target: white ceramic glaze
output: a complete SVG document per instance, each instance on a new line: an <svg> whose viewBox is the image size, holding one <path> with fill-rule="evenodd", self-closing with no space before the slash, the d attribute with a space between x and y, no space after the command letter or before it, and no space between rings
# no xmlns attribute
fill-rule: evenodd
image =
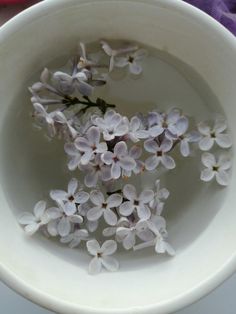
<svg viewBox="0 0 236 314"><path fill-rule="evenodd" d="M17 210L16 198L20 200L19 207L28 206L36 201L36 187L40 189L40 181L31 170L31 161L35 156L27 156L23 150L10 150L14 156L7 158L4 152L13 145L8 139L14 137L15 142L26 144L19 124L19 132L14 128L9 128L9 124L16 122L18 111L13 110L17 105L17 98L27 86L27 81L35 71L39 70L54 58L71 51L78 39L96 40L100 38L116 38L131 39L168 52L194 68L204 79L215 94L225 113L236 145L236 108L235 104L236 94L235 82L236 74L236 41L230 33L207 15L181 1L163 0L48 0L36 5L15 17L0 29L0 101L1 105L0 126L0 214L0 278L9 286L27 298L55 312L66 314L102 314L106 313L127 314L135 313L164 314L175 311L195 301L208 293L234 272L236 267L236 199L235 192L236 178L234 165L231 185L226 191L213 194L207 191L199 193L197 200L190 200L187 212L176 213L177 221L170 226L170 239L177 247L177 255L174 259L153 257L149 252L132 259L130 255L121 257L121 270L116 273L103 273L95 277L88 276L85 266L89 259L82 252L67 250L56 244L38 237L27 239L16 220ZM15 178L15 172L10 170L12 159L21 174L21 180ZM14 187L15 192L11 194L10 183L14 186L15 181L20 182L18 190ZM45 163L45 174L51 171ZM187 192L195 194L195 186ZM7 127L10 133L5 132Z"/></svg>

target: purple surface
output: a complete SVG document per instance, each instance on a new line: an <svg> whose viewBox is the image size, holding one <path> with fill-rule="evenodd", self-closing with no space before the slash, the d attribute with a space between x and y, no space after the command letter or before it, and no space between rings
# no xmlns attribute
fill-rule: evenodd
<svg viewBox="0 0 236 314"><path fill-rule="evenodd" d="M210 15L222 24L228 29L235 35L236 35L236 0L183 0L186 2L195 6L204 11Z"/></svg>

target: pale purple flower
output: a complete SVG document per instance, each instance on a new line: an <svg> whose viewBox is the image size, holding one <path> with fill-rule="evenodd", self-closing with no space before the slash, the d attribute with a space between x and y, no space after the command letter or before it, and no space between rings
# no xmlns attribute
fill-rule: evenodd
<svg viewBox="0 0 236 314"><path fill-rule="evenodd" d="M143 58L147 56L147 51L143 49L140 49L123 57L117 57L115 60L115 66L121 68L128 67L130 73L137 75L141 74L142 70L142 66L141 66L140 62Z"/></svg>
<svg viewBox="0 0 236 314"><path fill-rule="evenodd" d="M213 128L212 128L205 123L203 122L199 123L198 128L198 129L202 136L201 140L199 142L199 148L204 151L207 151L211 149L215 142L219 147L224 148L230 148L232 145L232 140L229 134L223 132L227 129L227 125L225 120L219 119L217 120L216 120L214 125Z"/></svg>
<svg viewBox="0 0 236 314"><path fill-rule="evenodd" d="M47 225L47 230L49 234L53 236L57 236L59 234L62 238L70 234L72 228L72 224L80 224L83 222L83 218L80 215L76 214L72 214L70 213L66 214L65 204L61 201L57 201L57 207L53 207L48 209L47 212L51 220Z"/></svg>
<svg viewBox="0 0 236 314"><path fill-rule="evenodd" d="M161 254L166 253L170 255L170 256L174 256L175 255L175 251L174 250L169 243L165 241L166 233L165 231L166 227L166 223L164 218L160 216L152 216L151 219L148 224L149 224L149 228L153 233L156 237L154 239L138 245L134 246L134 250L139 250L147 247L154 246L155 246L155 252Z"/></svg>
<svg viewBox="0 0 236 314"><path fill-rule="evenodd" d="M145 170L145 165L143 161L139 160L142 154L142 149L140 146L136 145L131 147L128 154L131 158L135 160L136 164L135 168L132 170L123 170L122 172L122 176L125 177L131 177L133 171L134 174L138 174Z"/></svg>
<svg viewBox="0 0 236 314"><path fill-rule="evenodd" d="M110 237L116 235L116 231L118 227L128 227L130 226L130 222L126 217L122 217L116 222L118 223L114 226L105 227L107 228L103 229L103 233L102 233L104 237Z"/></svg>
<svg viewBox="0 0 236 314"><path fill-rule="evenodd" d="M131 223L130 226L121 226L117 228L116 233L117 241L122 242L123 246L126 250L128 250L134 247L136 243L136 236L143 241L149 241L153 239L153 235L151 231L148 229L148 225L146 221L141 220L136 223Z"/></svg>
<svg viewBox="0 0 236 314"><path fill-rule="evenodd" d="M50 193L50 197L57 202L65 202L64 209L65 214L69 216L75 214L77 210L77 208L88 201L89 199L89 195L87 192L81 191L81 190L77 192L78 186L79 184L77 180L78 179L72 178L69 183L68 185L68 189L67 191L59 190L52 190Z"/></svg>
<svg viewBox="0 0 236 314"><path fill-rule="evenodd" d="M88 220L93 221L99 220L101 216L103 216L107 224L114 226L117 222L117 214L111 209L117 208L122 202L122 197L121 195L116 193L111 195L105 200L104 195L99 191L93 190L90 194L90 198L91 202L96 206L92 208L87 212L87 216Z"/></svg>
<svg viewBox="0 0 236 314"><path fill-rule="evenodd" d="M89 236L89 234L87 230L85 229L78 229L66 236L61 238L60 241L61 243L68 244L69 242L69 247L72 248L74 248L80 245L81 241L87 241Z"/></svg>
<svg viewBox="0 0 236 314"><path fill-rule="evenodd" d="M129 127L128 136L130 140L134 142L138 142L141 139L145 139L149 137L149 132L146 130L145 130L141 121L137 116L133 116L135 117L132 117L129 123Z"/></svg>
<svg viewBox="0 0 236 314"><path fill-rule="evenodd" d="M99 127L103 134L103 136L106 141L110 141L114 139L115 137L119 137L124 135L127 134L129 129L127 119L122 118L120 114L113 110L108 110L105 114L103 118L99 117L97 117L93 118L93 123L97 126Z"/></svg>
<svg viewBox="0 0 236 314"><path fill-rule="evenodd" d="M34 114L36 117L41 119L47 125L48 131L49 136L53 137L56 135L55 120L55 115L57 112L58 111L53 111L49 113L46 110L40 103L34 103L33 105L35 110Z"/></svg>
<svg viewBox="0 0 236 314"><path fill-rule="evenodd" d="M137 195L136 189L133 185L129 184L128 184L124 186L123 190L123 194L127 201L123 202L120 206L119 210L121 215L128 216L130 216L136 209L139 218L144 220L148 219L151 215L151 213L150 209L148 205L152 200L154 196L154 192L151 190L146 189L142 191L140 195Z"/></svg>
<svg viewBox="0 0 236 314"><path fill-rule="evenodd" d="M92 274L97 274L101 271L102 267L102 266L109 271L114 271L118 270L119 266L119 265L118 261L114 258L109 255L111 255L115 253L117 249L117 243L113 240L108 240L103 243L101 247L97 240L90 240L86 242L88 252L93 256L94 256L89 265L89 273Z"/></svg>
<svg viewBox="0 0 236 314"><path fill-rule="evenodd" d="M195 131L193 131L186 134L181 135L178 139L180 143L180 152L183 157L188 157L190 154L190 143L195 143L199 141L200 139L201 138L199 133Z"/></svg>
<svg viewBox="0 0 236 314"><path fill-rule="evenodd" d="M105 165L103 161L101 160L101 156L98 154L97 154L94 159L94 161L85 166L82 166L79 168L86 172L84 180L85 185L88 187L95 187L97 184L99 179L100 180L104 182L109 181L111 178L111 169L109 166Z"/></svg>
<svg viewBox="0 0 236 314"><path fill-rule="evenodd" d="M24 229L25 231L28 235L32 235L39 230L40 227L47 224L50 220L50 216L47 214L46 209L46 202L44 201L39 201L35 206L32 213L25 212L21 214L18 220L20 224L25 225Z"/></svg>
<svg viewBox="0 0 236 314"><path fill-rule="evenodd" d="M121 175L121 170L131 171L135 168L136 164L135 160L132 157L128 156L128 151L126 143L122 141L121 141L116 144L114 148L114 152L109 151L101 155L101 158L104 163L111 166L111 177L114 179L118 179Z"/></svg>
<svg viewBox="0 0 236 314"><path fill-rule="evenodd" d="M66 153L70 158L70 159L68 163L68 168L71 172L72 171L79 167L80 165L81 158L83 154L77 149L74 143L67 143L64 145L64 149Z"/></svg>
<svg viewBox="0 0 236 314"><path fill-rule="evenodd" d="M102 48L104 51L110 58L109 68L109 72L111 72L116 65L115 58L117 56L126 53L132 52L136 50L137 50L137 46L133 46L116 49L112 49L111 47L106 41L102 40L101 42Z"/></svg>
<svg viewBox="0 0 236 314"><path fill-rule="evenodd" d="M107 146L106 142L100 142L100 131L98 127L93 126L91 127L90 127L86 134L86 137L77 137L74 142L75 146L79 151L84 153L81 158L80 161L82 165L87 165L90 161L90 160L94 159L95 155L99 153L101 154L107 151Z"/></svg>
<svg viewBox="0 0 236 314"><path fill-rule="evenodd" d="M229 183L230 176L229 175L229 170L231 167L231 161L228 155L220 155L218 159L216 159L214 155L210 153L204 153L202 156L202 162L205 167L206 167L201 173L201 180L207 182L211 181L214 177L216 179L217 183L223 186L227 186Z"/></svg>
<svg viewBox="0 0 236 314"><path fill-rule="evenodd" d="M167 154L172 148L173 146L173 142L169 139L165 138L160 145L156 141L151 139L144 142L144 147L146 151L153 154L153 155L147 158L145 162L146 169L150 171L156 169L161 162L163 166L168 169L172 169L176 167L175 162L173 158Z"/></svg>
<svg viewBox="0 0 236 314"><path fill-rule="evenodd" d="M153 209L155 210L155 214L160 215L161 215L162 212L164 207L164 202L169 196L170 192L165 188L161 188L160 185L160 180L156 180L155 185L156 189L153 200L149 203L149 206Z"/></svg>

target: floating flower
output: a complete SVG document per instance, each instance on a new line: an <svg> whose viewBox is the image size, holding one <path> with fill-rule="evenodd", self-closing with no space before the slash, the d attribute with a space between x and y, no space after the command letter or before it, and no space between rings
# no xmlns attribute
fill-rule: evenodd
<svg viewBox="0 0 236 314"><path fill-rule="evenodd" d="M28 235L32 235L36 232L37 232L40 227L47 224L50 220L50 216L46 213L46 202L44 201L39 201L35 206L33 210L33 214L31 213L26 212L22 213L18 220L20 224L25 225L24 229L25 231Z"/></svg>
<svg viewBox="0 0 236 314"><path fill-rule="evenodd" d="M123 68L128 66L129 70L129 72L135 75L137 75L141 74L142 70L142 66L140 65L140 61L145 57L147 56L147 51L143 49L140 49L136 51L127 55L124 57L117 57L115 61L115 66L118 67Z"/></svg>
<svg viewBox="0 0 236 314"><path fill-rule="evenodd" d="M135 211L133 210L137 210L138 217L141 219L147 219L151 216L151 212L149 207L148 205L152 200L154 196L154 192L151 190L145 189L147 190L142 191L140 195L138 197L136 190L134 186L130 184L128 184L124 186L123 191L124 197L128 200L121 204L119 210L121 215L128 216L129 216Z"/></svg>
<svg viewBox="0 0 236 314"><path fill-rule="evenodd" d="M64 149L66 153L70 158L69 162L68 163L68 168L71 172L72 171L79 167L80 165L81 158L83 154L78 150L74 144L75 143L67 143L64 145Z"/></svg>
<svg viewBox="0 0 236 314"><path fill-rule="evenodd" d="M133 116L130 121L129 126L128 136L130 140L134 142L138 142L141 139L145 139L149 137L149 132L143 128L143 126L141 121L137 116Z"/></svg>
<svg viewBox="0 0 236 314"><path fill-rule="evenodd" d="M229 174L228 170L231 168L231 162L228 155L220 155L218 159L216 159L214 155L210 153L204 153L202 156L202 162L205 167L206 167L201 173L201 180L207 182L211 181L214 178L216 178L217 183L223 186L225 186L229 184Z"/></svg>
<svg viewBox="0 0 236 314"><path fill-rule="evenodd" d="M202 136L202 138L199 142L199 148L204 151L207 151L211 149L215 142L219 147L224 148L230 148L232 145L232 139L231 139L229 134L223 132L227 129L227 125L225 120L219 119L217 120L216 120L214 125L213 128L212 128L205 123L203 122L199 123L198 128L199 131Z"/></svg>
<svg viewBox="0 0 236 314"><path fill-rule="evenodd" d="M128 154L131 158L135 160L136 164L135 168L134 169L129 171L127 170L123 170L122 173L123 177L131 177L133 171L134 174L138 174L145 170L145 165L143 161L139 160L142 154L142 149L140 146L136 145L131 147Z"/></svg>
<svg viewBox="0 0 236 314"><path fill-rule="evenodd" d="M155 185L156 189L153 200L149 203L150 207L156 211L155 214L160 215L161 215L162 212L164 207L164 202L169 196L170 192L165 188L160 188L160 180L156 180Z"/></svg>
<svg viewBox="0 0 236 314"><path fill-rule="evenodd" d="M127 146L125 142L121 141L116 144L114 148L114 152L109 151L101 155L101 158L104 163L111 166L111 177L114 179L118 179L121 175L121 170L131 171L135 168L136 164L135 160L129 156L128 155L128 151Z"/></svg>
<svg viewBox="0 0 236 314"><path fill-rule="evenodd" d="M61 238L60 241L61 243L68 244L69 242L69 247L72 248L74 248L80 245L81 241L87 241L89 236L89 234L87 230L85 229L78 229L66 236Z"/></svg>
<svg viewBox="0 0 236 314"><path fill-rule="evenodd" d="M120 205L122 201L122 197L121 195L116 193L111 195L105 200L104 195L99 191L93 190L90 194L90 199L91 201L95 206L88 211L87 216L88 220L92 221L96 221L97 220L102 216L103 216L107 224L112 225L112 226L116 224L118 219L117 218L117 214L111 209L116 208Z"/></svg>
<svg viewBox="0 0 236 314"><path fill-rule="evenodd" d="M156 169L160 162L163 166L168 169L172 169L175 168L175 162L173 158L167 154L172 148L173 147L173 143L172 141L168 139L164 139L160 145L154 140L146 140L144 143L144 147L146 151L153 154L153 155L147 158L145 162L146 169L150 171Z"/></svg>
<svg viewBox="0 0 236 314"><path fill-rule="evenodd" d="M90 240L86 242L88 252L94 257L91 261L89 265L89 273L92 274L97 274L101 271L102 267L102 266L109 271L114 271L118 270L119 266L119 264L117 260L110 256L115 253L117 249L117 243L113 240L108 240L103 243L101 247L97 240Z"/></svg>

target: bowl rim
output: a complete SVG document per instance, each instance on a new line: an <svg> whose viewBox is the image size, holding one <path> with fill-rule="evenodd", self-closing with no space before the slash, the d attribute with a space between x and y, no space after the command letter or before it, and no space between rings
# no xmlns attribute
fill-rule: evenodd
<svg viewBox="0 0 236 314"><path fill-rule="evenodd" d="M195 302L209 293L216 288L232 275L236 269L236 253L234 253L230 259L214 274L185 293L165 302L138 308L116 309L117 310L105 309L97 309L90 307L85 307L62 300L45 293L28 284L13 272L0 262L0 279L10 288L25 298L49 310L59 313L102 314L110 314L112 312L118 314L130 314L134 313L139 314L143 313L152 314L160 313L164 314L171 313L187 306ZM64 0L44 0L21 12L0 27L0 45L10 36L23 26L37 18L51 12L56 9L75 4L94 3L101 1L101 0L66 0L66 4ZM223 37L225 41L235 49L236 45L235 37L223 26L211 17L199 9L181 0L102 0L103 2L123 2L144 3L148 5L153 5L166 7L172 9L195 19L201 19L208 26Z"/></svg>

